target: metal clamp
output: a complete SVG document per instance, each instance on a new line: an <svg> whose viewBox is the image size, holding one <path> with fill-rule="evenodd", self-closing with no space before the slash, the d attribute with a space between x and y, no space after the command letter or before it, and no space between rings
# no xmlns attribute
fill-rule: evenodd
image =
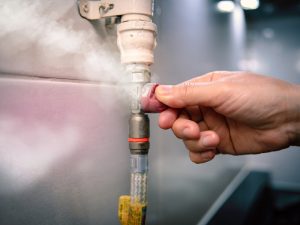
<svg viewBox="0 0 300 225"><path fill-rule="evenodd" d="M140 1L132 0L100 0L96 1L88 0L78 0L79 11L81 16L87 19L91 20L95 20L107 17L112 17L121 16L127 14L140 14L150 16L152 15L152 2L148 0L138 0Z"/></svg>

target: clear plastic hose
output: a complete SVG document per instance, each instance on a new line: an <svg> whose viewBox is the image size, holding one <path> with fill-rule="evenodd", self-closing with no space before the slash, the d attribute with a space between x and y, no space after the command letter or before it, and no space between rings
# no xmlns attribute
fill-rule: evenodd
<svg viewBox="0 0 300 225"><path fill-rule="evenodd" d="M147 154L141 155L143 154L131 154L131 184L130 191L131 203L139 203L143 205L147 205L147 182L148 162L148 156Z"/></svg>

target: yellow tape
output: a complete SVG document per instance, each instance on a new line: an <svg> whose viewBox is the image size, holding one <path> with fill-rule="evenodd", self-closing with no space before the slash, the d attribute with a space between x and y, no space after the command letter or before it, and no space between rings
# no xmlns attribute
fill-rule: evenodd
<svg viewBox="0 0 300 225"><path fill-rule="evenodd" d="M143 225L145 224L146 210L146 204L142 204L138 202L132 203L130 201L130 196L120 196L119 201L119 205L118 214L120 222L123 225Z"/></svg>

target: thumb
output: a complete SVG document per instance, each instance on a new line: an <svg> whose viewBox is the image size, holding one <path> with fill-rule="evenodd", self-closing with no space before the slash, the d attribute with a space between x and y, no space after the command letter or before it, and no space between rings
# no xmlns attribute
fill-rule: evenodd
<svg viewBox="0 0 300 225"><path fill-rule="evenodd" d="M155 93L157 99L168 106L174 108L183 108L188 106L199 105L209 107L215 107L221 104L226 98L226 93L228 89L226 84L222 82L187 82L176 85L160 85L156 88Z"/></svg>

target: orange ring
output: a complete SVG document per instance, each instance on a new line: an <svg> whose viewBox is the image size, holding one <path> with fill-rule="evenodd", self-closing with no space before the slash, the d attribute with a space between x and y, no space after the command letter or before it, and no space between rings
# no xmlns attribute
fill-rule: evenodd
<svg viewBox="0 0 300 225"><path fill-rule="evenodd" d="M149 138L128 138L128 142L149 142Z"/></svg>

